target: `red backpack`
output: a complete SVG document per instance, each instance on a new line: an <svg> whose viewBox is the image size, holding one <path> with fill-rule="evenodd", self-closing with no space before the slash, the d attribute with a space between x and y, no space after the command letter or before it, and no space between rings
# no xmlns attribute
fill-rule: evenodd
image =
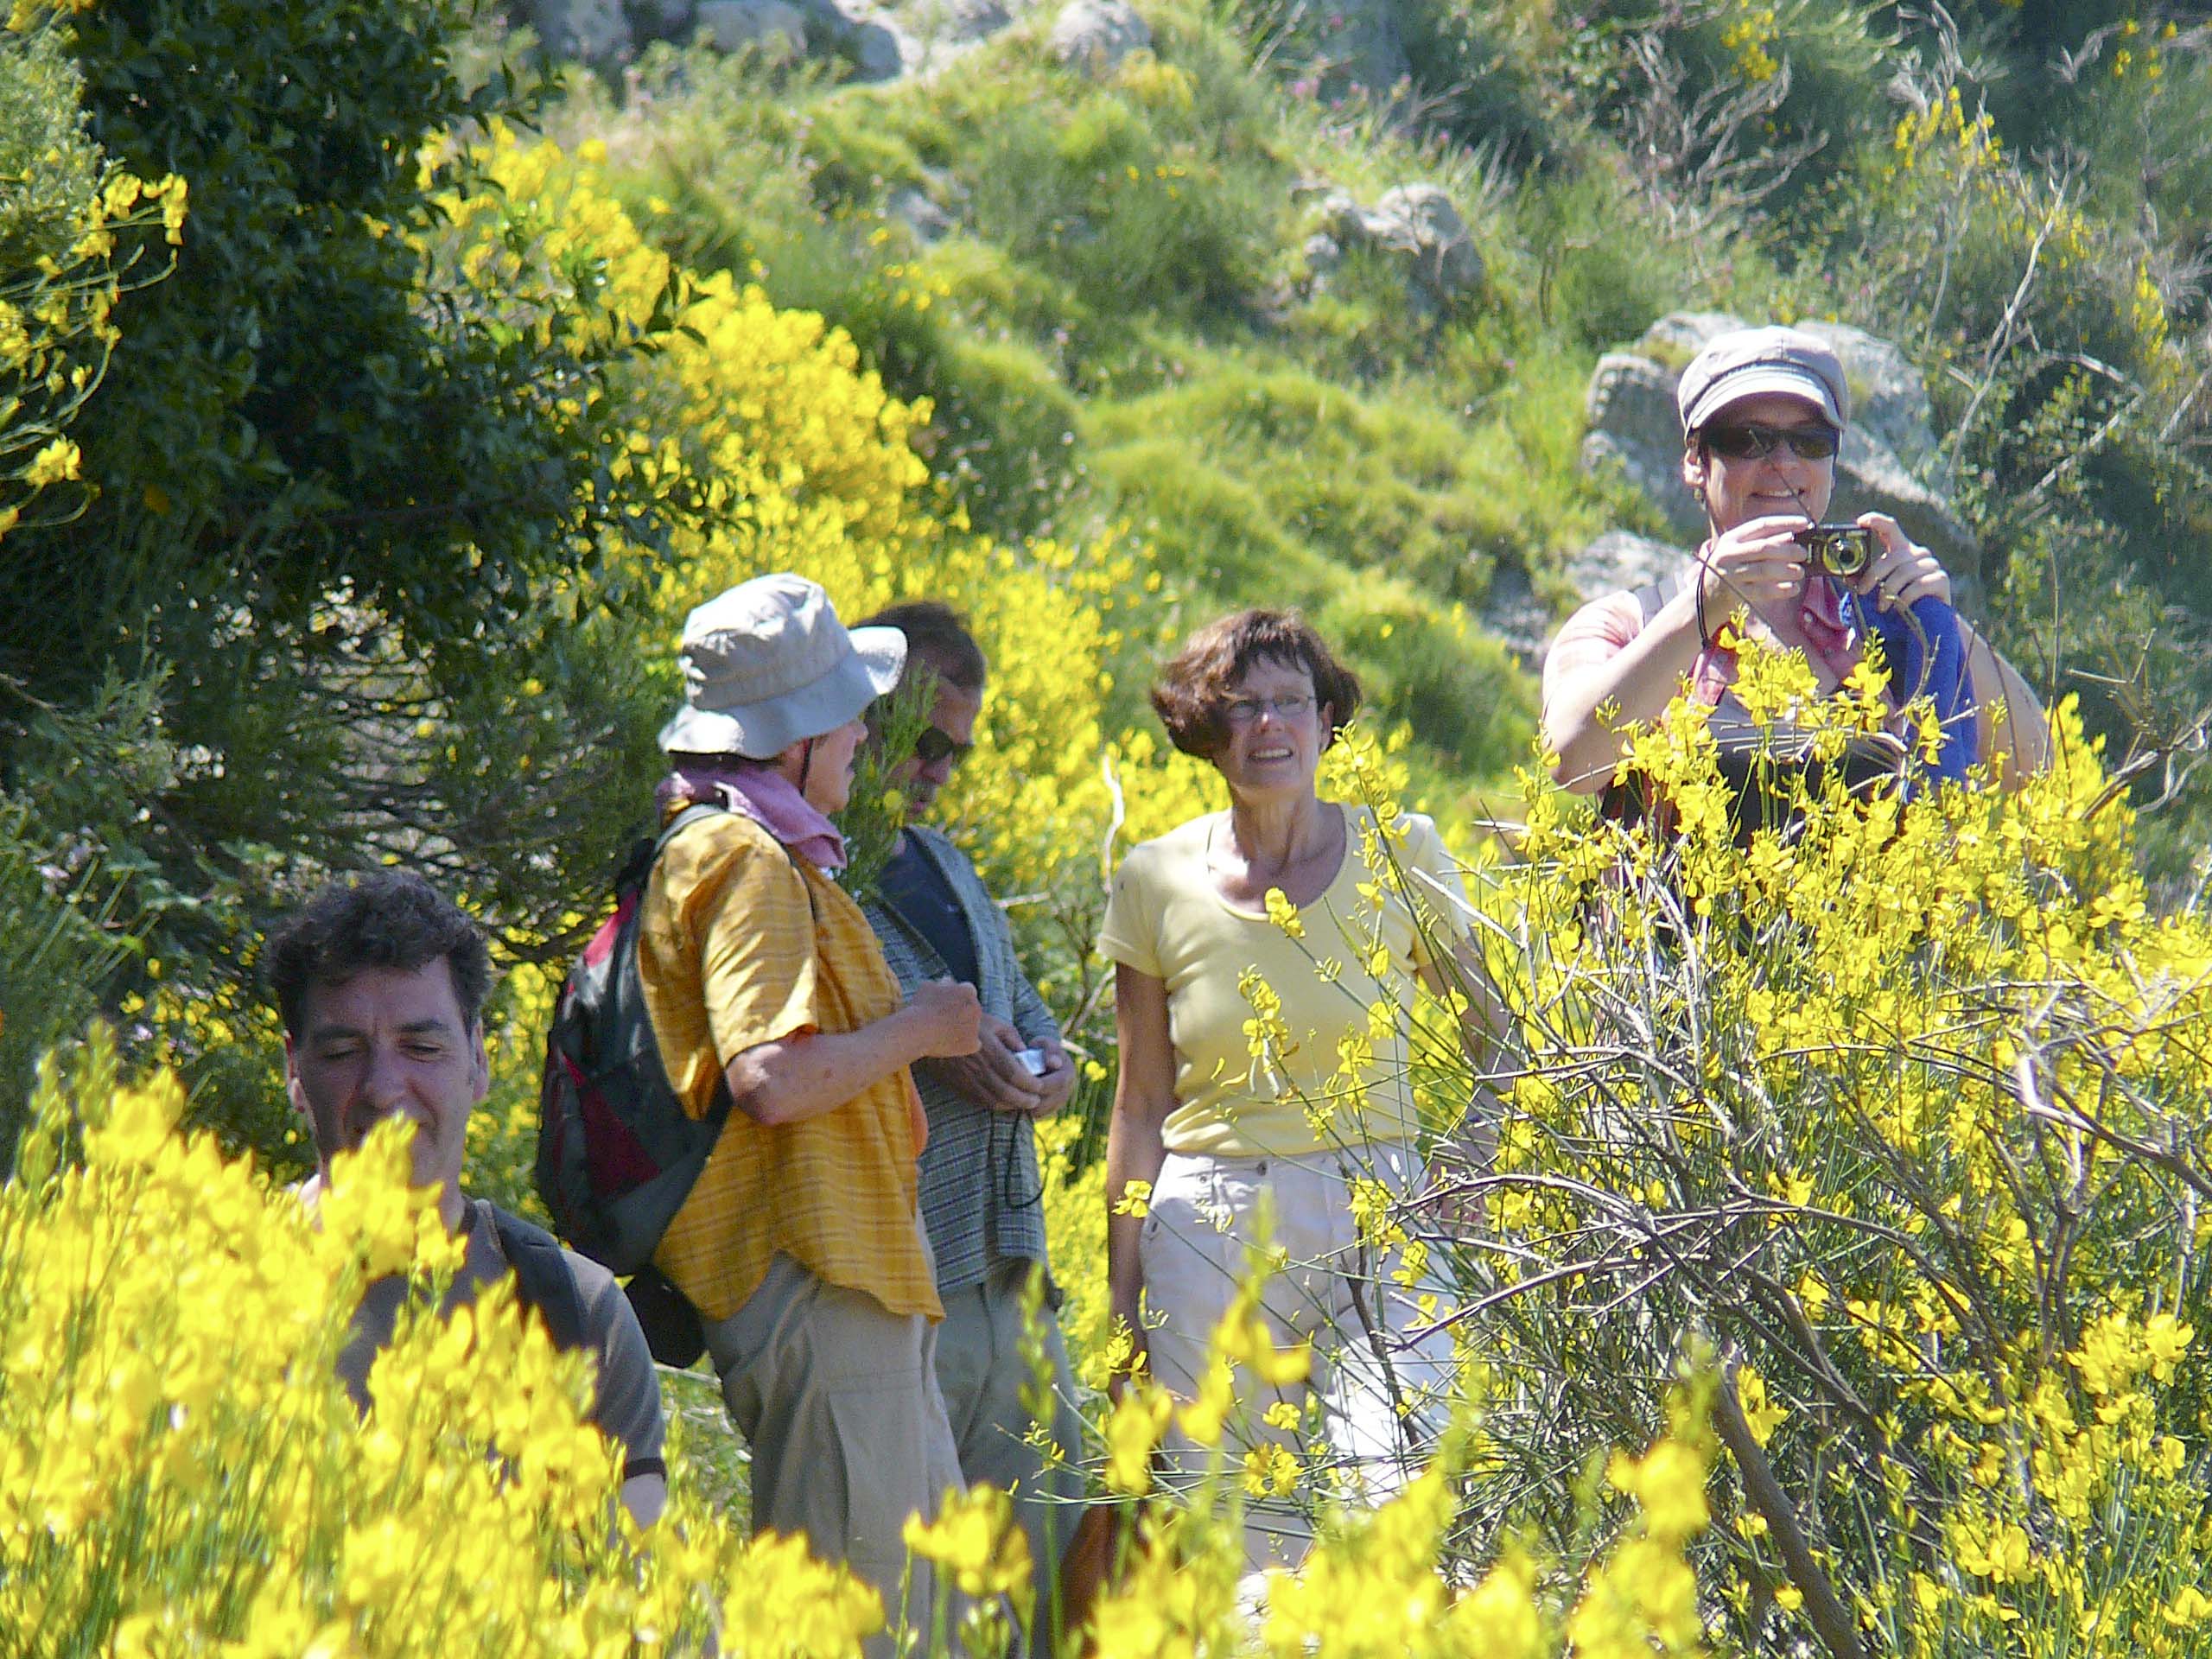
<svg viewBox="0 0 2212 1659"><path fill-rule="evenodd" d="M655 839L639 841L615 880L616 908L577 958L561 991L547 1033L535 1172L535 1185L562 1239L620 1275L645 1269L713 1150L733 1104L726 1083L718 1077L714 1101L703 1118L690 1117L669 1080L646 1008L637 957L642 899L653 865L671 839L700 818L728 810L719 803L693 804L672 819Z"/></svg>

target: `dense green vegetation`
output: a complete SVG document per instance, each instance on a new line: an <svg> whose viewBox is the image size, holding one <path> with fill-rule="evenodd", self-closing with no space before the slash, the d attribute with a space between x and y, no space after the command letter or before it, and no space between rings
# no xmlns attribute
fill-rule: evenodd
<svg viewBox="0 0 2212 1659"><path fill-rule="evenodd" d="M1414 793L1453 818L1499 802L1533 733L1534 683L1488 619L1560 613L1569 558L1604 528L1659 526L1624 485L1579 470L1585 387L1597 357L1676 309L1840 319L1898 342L1928 375L1939 443L1923 469L1981 539L1979 604L2039 686L2082 692L2090 729L2145 755L2144 850L2166 894L2188 890L2206 792L2185 771L2211 691L2204 404L2212 83L2201 9L1966 4L1946 22L1886 4L1501 5L1404 0L1389 10L1414 73L1389 94L1348 83L1330 19L1291 8L1170 0L1146 8L1153 48L1099 73L1056 62L1041 13L931 78L857 86L836 60L776 63L656 47L624 77L534 70L522 45L461 6L103 4L6 51L0 154L41 156L7 233L22 251L99 166L191 181L192 231L165 281L154 232L119 245L121 346L71 429L85 461L61 511L15 529L0 567L0 874L23 893L0 1058L11 1076L94 1004L130 1016L164 985L231 1020L190 1062L203 1110L264 1149L283 1144L242 968L261 920L325 868L389 858L425 864L471 891L519 957L563 951L630 824L668 683L652 591L709 513L677 476L623 462L652 373L638 327L582 327L612 281L588 245L553 246L527 200L505 203L500 234L524 280L486 282L444 226L454 201L505 199L449 137L501 118L605 148L603 177L650 238L696 272L727 271L849 332L893 395L930 405L913 437L940 512L1014 549L1122 533L1150 549L1157 584L1141 628L1109 632L1111 720L1136 725L1156 643L1222 606L1260 599L1305 605L1351 652L1389 721L1408 724ZM1469 227L1480 278L1439 296L1375 249L1314 251L1335 191L1366 206L1404 183L1440 186Z"/></svg>
<svg viewBox="0 0 2212 1659"><path fill-rule="evenodd" d="M1639 505L1577 471L1584 385L1597 356L1675 309L1835 319L1897 341L1929 374L1941 445L1926 480L1953 497L1986 550L1980 594L1999 635L2043 688L2085 693L2091 727L2124 749L2184 738L2209 688L2196 622L2207 612L2202 403L2207 73L2202 31L2185 8L1961 6L1955 27L1895 6L1711 4L1386 7L1409 44L1414 77L1394 96L1368 97L1332 74L1327 27L1303 10L1181 3L1147 7L1154 48L1101 78L1055 64L1038 29L1004 35L934 80L843 87L822 73L652 51L622 102L585 80L554 127L607 139L622 190L656 235L690 262L756 274L779 302L817 309L851 331L896 391L934 400L931 465L976 520L1017 537L1092 518L1127 521L1154 542L1192 613L1262 594L1306 605L1345 639L1427 753L1426 779L1480 785L1522 756L1532 726L1529 680L1473 626L1502 582L1560 601L1565 557ZM1410 300L1403 274L1363 250L1318 283L1302 246L1332 188L1364 202L1411 181L1441 184L1462 212L1486 268L1481 288L1445 308ZM2153 857L2177 877L2195 836L2152 830Z"/></svg>

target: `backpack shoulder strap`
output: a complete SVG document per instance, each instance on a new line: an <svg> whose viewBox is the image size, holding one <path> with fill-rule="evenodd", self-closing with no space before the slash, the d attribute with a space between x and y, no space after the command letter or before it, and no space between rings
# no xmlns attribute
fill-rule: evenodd
<svg viewBox="0 0 2212 1659"><path fill-rule="evenodd" d="M679 832L706 817L719 815L731 810L717 799L692 803L667 822L656 835L639 837L631 847L616 877L614 887L617 895L642 890L661 854Z"/></svg>
<svg viewBox="0 0 2212 1659"><path fill-rule="evenodd" d="M1685 586L1685 577L1681 572L1673 575L1635 590L1634 595L1639 608L1641 626L1649 626L1659 613Z"/></svg>
<svg viewBox="0 0 2212 1659"><path fill-rule="evenodd" d="M556 1348L565 1351L581 1346L584 1340L584 1310L575 1275L558 1242L548 1232L493 1205L489 1207L499 1247L516 1276L520 1300L542 1317Z"/></svg>

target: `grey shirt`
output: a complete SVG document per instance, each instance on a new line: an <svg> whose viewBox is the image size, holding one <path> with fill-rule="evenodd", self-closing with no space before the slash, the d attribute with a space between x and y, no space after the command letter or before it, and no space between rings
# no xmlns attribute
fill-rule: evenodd
<svg viewBox="0 0 2212 1659"><path fill-rule="evenodd" d="M1039 1175L1033 1127L1025 1117L994 1111L962 1096L921 1067L914 1077L927 1115L930 1134L919 1162L919 1205L937 1264L937 1281L941 1295L982 1282L997 1262L1016 1258L1047 1264ZM957 901L976 950L978 995L983 1010L1014 1025L1031 1045L1059 1039L1058 1026L1019 964L1007 919L967 858L940 831L910 826L906 833L941 875ZM948 977L951 970L919 929L878 895L863 908L906 997L924 981Z"/></svg>
<svg viewBox="0 0 2212 1659"><path fill-rule="evenodd" d="M565 1249L562 1254L575 1280L587 1349L595 1361L595 1390L590 1421L626 1448L623 1477L662 1472L663 1422L658 1378L645 1338L620 1284L605 1267ZM369 1286L356 1313L351 1334L337 1361L338 1373L358 1407L368 1409L367 1376L378 1352L391 1340L406 1288L404 1277L391 1274ZM444 1300L442 1312L448 1314L509 1270L488 1201L468 1199L464 1227L467 1236L463 1264Z"/></svg>

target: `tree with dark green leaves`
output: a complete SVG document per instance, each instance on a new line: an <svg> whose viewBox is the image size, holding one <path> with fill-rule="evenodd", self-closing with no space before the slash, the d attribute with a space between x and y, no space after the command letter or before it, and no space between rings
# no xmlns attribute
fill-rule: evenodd
<svg viewBox="0 0 2212 1659"><path fill-rule="evenodd" d="M118 0L40 27L82 90L73 110L62 86L0 142L54 125L87 154L148 178L183 175L192 208L168 279L126 296L107 379L70 429L81 454L81 511L10 534L0 570L0 772L33 863L67 853L98 882L126 969L99 989L126 1021L148 997L212 1011L194 1073L212 1116L264 1148L283 1144L281 1102L269 1101L248 975L262 918L328 869L399 860L437 871L513 936L557 950L570 893L593 889L626 804L596 785L639 752L645 710L665 698L629 667L611 550L652 546L689 504L612 468L623 441L599 394L635 348L621 332L544 327L547 318L588 313L599 276L589 251L532 263L533 286L487 294L452 267L441 203L486 190L460 137L531 111L529 96L503 74L466 86L453 54L476 9L453 0ZM575 762L523 772L513 760L531 750Z"/></svg>

